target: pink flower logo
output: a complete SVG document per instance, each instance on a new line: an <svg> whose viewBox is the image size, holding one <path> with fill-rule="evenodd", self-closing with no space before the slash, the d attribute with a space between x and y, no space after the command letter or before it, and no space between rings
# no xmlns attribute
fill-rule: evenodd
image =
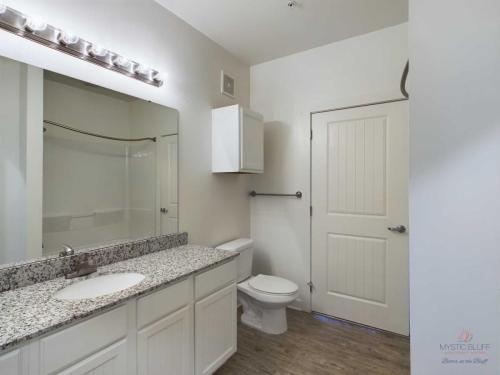
<svg viewBox="0 0 500 375"><path fill-rule="evenodd" d="M466 330L464 329L459 335L457 338L457 341L466 343L471 341L474 335L473 334L473 333L468 330Z"/></svg>

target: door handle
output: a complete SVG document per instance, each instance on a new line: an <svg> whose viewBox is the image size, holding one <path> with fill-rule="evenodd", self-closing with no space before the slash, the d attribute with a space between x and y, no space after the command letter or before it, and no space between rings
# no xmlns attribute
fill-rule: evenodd
<svg viewBox="0 0 500 375"><path fill-rule="evenodd" d="M396 226L391 226L387 228L390 231L400 233L404 233L408 230L407 229L404 225L398 225Z"/></svg>
<svg viewBox="0 0 500 375"><path fill-rule="evenodd" d="M168 213L168 209L166 208L160 208L160 212L164 214Z"/></svg>

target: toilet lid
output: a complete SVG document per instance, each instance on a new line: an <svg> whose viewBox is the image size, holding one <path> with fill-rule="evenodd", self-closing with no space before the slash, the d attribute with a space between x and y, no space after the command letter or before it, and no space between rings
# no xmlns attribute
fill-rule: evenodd
<svg viewBox="0 0 500 375"><path fill-rule="evenodd" d="M294 283L286 279L280 277L264 275L259 275L249 280L250 287L257 291L272 294L286 295L290 295L298 291L298 286Z"/></svg>

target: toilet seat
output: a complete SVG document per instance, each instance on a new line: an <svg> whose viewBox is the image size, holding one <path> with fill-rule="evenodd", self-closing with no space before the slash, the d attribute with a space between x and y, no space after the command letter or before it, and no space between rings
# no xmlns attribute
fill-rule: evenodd
<svg viewBox="0 0 500 375"><path fill-rule="evenodd" d="M263 293L271 295L288 296L294 295L298 290L298 286L293 282L283 278L275 276L263 275L261 274L257 276L252 278L248 281L248 285L255 291L259 293Z"/></svg>

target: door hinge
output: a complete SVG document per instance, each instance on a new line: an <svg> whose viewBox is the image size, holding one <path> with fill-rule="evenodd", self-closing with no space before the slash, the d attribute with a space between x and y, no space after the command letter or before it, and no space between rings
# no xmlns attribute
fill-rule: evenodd
<svg viewBox="0 0 500 375"><path fill-rule="evenodd" d="M310 140L314 139L313 138L313 131L311 128L310 133Z"/></svg>
<svg viewBox="0 0 500 375"><path fill-rule="evenodd" d="M310 206L310 215L312 218L313 214L313 208L314 207Z"/></svg>
<svg viewBox="0 0 500 375"><path fill-rule="evenodd" d="M314 285L312 281L310 281L306 284L309 286L310 293L314 292L313 291Z"/></svg>

